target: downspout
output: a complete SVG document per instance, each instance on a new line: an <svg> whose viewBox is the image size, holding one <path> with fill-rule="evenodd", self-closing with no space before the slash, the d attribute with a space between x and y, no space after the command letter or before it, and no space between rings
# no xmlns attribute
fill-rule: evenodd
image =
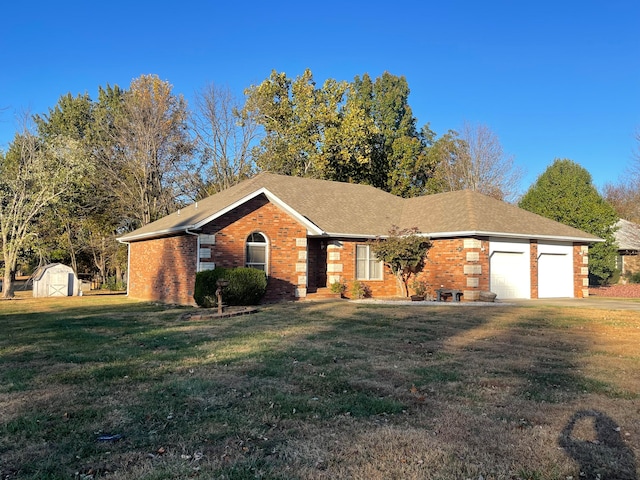
<svg viewBox="0 0 640 480"><path fill-rule="evenodd" d="M196 256L196 273L200 271L200 236L199 234L192 231L191 232L189 228L186 228L185 231L186 234L192 235L197 237Z"/></svg>

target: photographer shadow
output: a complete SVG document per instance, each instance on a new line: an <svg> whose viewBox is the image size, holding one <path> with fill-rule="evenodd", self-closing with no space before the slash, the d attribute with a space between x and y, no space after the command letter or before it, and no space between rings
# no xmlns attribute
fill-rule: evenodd
<svg viewBox="0 0 640 480"><path fill-rule="evenodd" d="M638 480L634 453L626 444L620 433L620 427L609 417L601 412L593 410L583 410L575 413L563 430L558 440L559 444L580 466L580 478L591 480Z"/></svg>

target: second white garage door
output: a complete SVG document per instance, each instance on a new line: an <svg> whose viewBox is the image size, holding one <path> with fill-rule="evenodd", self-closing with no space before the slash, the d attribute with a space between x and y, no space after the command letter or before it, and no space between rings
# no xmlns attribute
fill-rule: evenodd
<svg viewBox="0 0 640 480"><path fill-rule="evenodd" d="M538 296L542 298L565 297L574 297L573 274L573 249L571 245L549 244L539 244L538 249Z"/></svg>

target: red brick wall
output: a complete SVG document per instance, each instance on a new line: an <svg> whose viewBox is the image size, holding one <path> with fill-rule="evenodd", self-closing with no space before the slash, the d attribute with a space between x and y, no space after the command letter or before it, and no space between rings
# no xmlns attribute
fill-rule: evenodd
<svg viewBox="0 0 640 480"><path fill-rule="evenodd" d="M487 239L475 239L473 246L468 246L463 238L432 240L432 246L428 252L423 271L409 280L409 288L415 278L426 281L429 285L428 294L435 296L435 290L442 287L447 288L457 289L467 292L467 300L474 300L474 293L489 290L489 251ZM334 251L340 251L340 259L335 261L341 263L341 269L340 277L347 285L346 297L350 297L350 289L355 277L356 255L356 245L366 243L365 239L361 241L342 239L338 242L342 246ZM402 295L402 291L390 269L384 268L383 280L368 280L360 282L367 286L373 297L389 297Z"/></svg>
<svg viewBox="0 0 640 480"><path fill-rule="evenodd" d="M306 275L306 245L298 247L296 239L303 239L306 243L306 229L285 212L262 196L254 199L205 226L202 233L215 235L215 246L200 245L211 249L211 257L201 261L215 262L216 266L232 268L245 265L245 242L250 233L259 232L266 236L268 244L268 271L269 279L265 301L295 299L296 288L300 287L299 280L303 280ZM192 305L197 257L197 240L195 236L187 234L130 243L129 295L134 298ZM296 264L304 266L303 271L297 271Z"/></svg>
<svg viewBox="0 0 640 480"><path fill-rule="evenodd" d="M445 288L462 290L465 294L462 300L477 300L480 291L489 291L489 251L488 240L483 238L470 238L466 239L460 238L432 239L432 245L428 253L423 272L417 278L424 280L430 285L429 294L435 296L435 291L439 288Z"/></svg>
<svg viewBox="0 0 640 480"><path fill-rule="evenodd" d="M347 283L346 297L350 297L350 290L356 278L356 249L357 245L364 245L368 242L365 240L358 241L350 240L341 240L343 246L341 250L341 261L343 265L343 270L342 275ZM372 297L391 297L403 295L397 284L396 278L388 268L383 267L383 280L359 280L360 283L366 286Z"/></svg>
<svg viewBox="0 0 640 480"><path fill-rule="evenodd" d="M130 262L129 267L128 293L130 297L146 300L190 305L194 304L193 293L195 282L196 255L197 241L194 235L181 235L131 243L129 247Z"/></svg>

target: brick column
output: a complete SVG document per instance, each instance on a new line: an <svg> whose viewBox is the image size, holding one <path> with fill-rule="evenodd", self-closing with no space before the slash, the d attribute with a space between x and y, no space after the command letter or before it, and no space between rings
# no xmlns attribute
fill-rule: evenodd
<svg viewBox="0 0 640 480"><path fill-rule="evenodd" d="M465 288L463 291L463 299L471 301L480 299L480 280L482 273L482 266L480 262L480 254L482 246L482 242L478 239L472 238L465 238L463 241L463 246L465 254L465 262L463 267L463 271L465 278Z"/></svg>
<svg viewBox="0 0 640 480"><path fill-rule="evenodd" d="M297 285L295 291L295 297L300 298L307 296L307 273L308 269L307 260L307 240L306 236L301 238L296 238L297 258L295 266L297 277Z"/></svg>
<svg viewBox="0 0 640 480"><path fill-rule="evenodd" d="M538 240L531 240L530 243L530 293L531 299L538 299Z"/></svg>
<svg viewBox="0 0 640 480"><path fill-rule="evenodd" d="M589 289L588 252L588 245L582 245L578 246L574 245L574 283L575 296L578 298L585 298L589 297Z"/></svg>
<svg viewBox="0 0 640 480"><path fill-rule="evenodd" d="M343 246L340 241L330 241L327 246L327 287L334 283L342 281L343 265L341 258L341 251Z"/></svg>

